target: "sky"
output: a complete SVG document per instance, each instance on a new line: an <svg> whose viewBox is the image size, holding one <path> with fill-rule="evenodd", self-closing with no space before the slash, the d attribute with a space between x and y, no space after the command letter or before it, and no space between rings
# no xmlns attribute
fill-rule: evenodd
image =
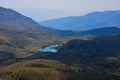
<svg viewBox="0 0 120 80"><path fill-rule="evenodd" d="M33 18L34 20L39 21L55 18L59 17L70 16L83 15L90 12L97 11L114 10L120 10L120 0L0 0L0 6L3 6L4 7L13 9L25 15ZM40 16L42 17L39 17Z"/></svg>

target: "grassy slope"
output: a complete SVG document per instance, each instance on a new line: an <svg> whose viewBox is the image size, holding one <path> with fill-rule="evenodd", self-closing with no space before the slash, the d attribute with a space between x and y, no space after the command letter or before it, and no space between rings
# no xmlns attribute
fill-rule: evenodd
<svg viewBox="0 0 120 80"><path fill-rule="evenodd" d="M44 80L65 80L65 76L62 74L63 73L58 70L60 69L64 69L66 65L56 61L50 60L33 60L31 61L25 61L13 64L9 66L2 68L1 72L0 70L1 76L1 78L4 78L6 80L21 80L19 79L26 80L39 80L37 79ZM54 65L51 65L52 64Z"/></svg>
<svg viewBox="0 0 120 80"><path fill-rule="evenodd" d="M101 73L89 72L90 71L86 72L85 71L81 72L77 72L76 70L77 68L73 66L69 66L60 62L53 60L41 60L37 59L39 60L29 60L20 62L6 66L0 68L0 78L3 80L89 80L87 79L92 80L119 80L120 78L120 77L117 76L112 74Z"/></svg>

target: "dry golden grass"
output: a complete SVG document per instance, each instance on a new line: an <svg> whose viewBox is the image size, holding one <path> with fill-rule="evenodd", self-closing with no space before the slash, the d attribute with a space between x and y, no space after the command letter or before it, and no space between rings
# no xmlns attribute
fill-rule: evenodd
<svg viewBox="0 0 120 80"><path fill-rule="evenodd" d="M13 64L2 68L0 71L1 78L4 78L6 80L14 80L18 79L19 80L20 78L24 78L28 80L37 80L41 78L41 79L46 80L65 80L66 78L64 74L60 71L59 70L60 68L64 68L65 66L65 64L63 64L57 61L51 60L32 60L28 61L24 61ZM39 66L34 66L34 65L38 65Z"/></svg>

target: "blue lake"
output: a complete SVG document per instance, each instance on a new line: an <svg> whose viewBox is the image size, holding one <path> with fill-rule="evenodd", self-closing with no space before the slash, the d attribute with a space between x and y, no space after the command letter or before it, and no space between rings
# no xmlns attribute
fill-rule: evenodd
<svg viewBox="0 0 120 80"><path fill-rule="evenodd" d="M40 52L45 52L45 53L49 52L53 53L57 53L58 50L54 48L56 47L54 46L50 46L48 47L40 48Z"/></svg>

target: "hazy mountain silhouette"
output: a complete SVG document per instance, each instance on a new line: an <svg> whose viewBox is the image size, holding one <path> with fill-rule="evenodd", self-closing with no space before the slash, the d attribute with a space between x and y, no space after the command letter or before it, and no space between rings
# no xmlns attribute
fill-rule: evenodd
<svg viewBox="0 0 120 80"><path fill-rule="evenodd" d="M89 13L83 16L73 16L62 18L50 20L41 22L39 23L50 28L58 29L63 30L88 30L98 28L110 26L115 26L119 27L120 25L120 12L119 10L117 11L111 11L97 12Z"/></svg>

